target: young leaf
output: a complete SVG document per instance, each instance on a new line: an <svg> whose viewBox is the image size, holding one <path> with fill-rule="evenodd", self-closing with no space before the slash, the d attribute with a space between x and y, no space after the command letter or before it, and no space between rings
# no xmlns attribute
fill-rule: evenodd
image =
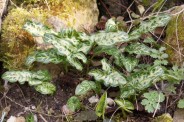
<svg viewBox="0 0 184 122"><path fill-rule="evenodd" d="M102 62L102 70L97 70L99 69L93 70L92 69L89 73L89 75L94 76L95 80L98 81L104 81L104 85L114 87L116 87L120 85L126 84L127 81L126 80L123 76L122 74L117 71L112 67L109 65L105 59L104 59L100 62Z"/></svg>
<svg viewBox="0 0 184 122"><path fill-rule="evenodd" d="M68 109L69 109L74 112L80 109L81 107L81 103L78 97L74 96L73 96L67 101L67 105Z"/></svg>
<svg viewBox="0 0 184 122"><path fill-rule="evenodd" d="M39 85L35 86L35 90L41 93L42 94L46 95L47 94L52 94L56 91L56 87L51 83L47 82L45 82Z"/></svg>
<svg viewBox="0 0 184 122"><path fill-rule="evenodd" d="M122 100L116 99L115 101L118 106L121 107L122 111L124 111L124 110L128 112L132 112L130 111L134 110L134 105L130 102L127 100Z"/></svg>
<svg viewBox="0 0 184 122"><path fill-rule="evenodd" d="M116 23L115 18L111 18L106 22L105 27L105 31L108 32L114 32L118 31L118 23Z"/></svg>
<svg viewBox="0 0 184 122"><path fill-rule="evenodd" d="M145 106L145 110L146 110L150 113L154 112L155 109L160 109L160 102L163 102L165 99L165 97L163 93L155 91L151 91L147 93L144 93L143 95L145 99L142 100L141 104Z"/></svg>
<svg viewBox="0 0 184 122"><path fill-rule="evenodd" d="M101 97L96 107L96 115L100 117L102 116L104 120L104 116L107 105L107 92L105 92Z"/></svg>
<svg viewBox="0 0 184 122"><path fill-rule="evenodd" d="M26 116L26 122L34 122L35 120L34 119L34 115L32 114L30 114Z"/></svg>
<svg viewBox="0 0 184 122"><path fill-rule="evenodd" d="M75 95L85 95L88 91L93 90L97 89L96 88L96 86L95 82L91 81L83 80L85 81L81 81L83 82L78 85L77 86L75 90Z"/></svg>
<svg viewBox="0 0 184 122"><path fill-rule="evenodd" d="M177 107L180 108L184 108L184 99L180 99L178 102Z"/></svg>

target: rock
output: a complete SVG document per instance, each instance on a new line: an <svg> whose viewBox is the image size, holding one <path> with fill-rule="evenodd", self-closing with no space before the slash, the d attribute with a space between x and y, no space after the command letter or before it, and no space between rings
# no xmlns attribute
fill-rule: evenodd
<svg viewBox="0 0 184 122"><path fill-rule="evenodd" d="M155 119L150 122L173 122L173 120L170 114L166 113L164 114L162 114L162 115L155 118L153 118Z"/></svg>
<svg viewBox="0 0 184 122"><path fill-rule="evenodd" d="M1 0L0 3L0 31L1 29L1 25L3 16L7 8L8 0Z"/></svg>
<svg viewBox="0 0 184 122"><path fill-rule="evenodd" d="M18 117L12 116L6 121L9 122L26 122L25 118L23 117Z"/></svg>
<svg viewBox="0 0 184 122"><path fill-rule="evenodd" d="M0 60L4 62L3 66L7 69L15 70L28 69L24 64L26 58L33 50L38 49L46 49L50 48L50 45L40 45L36 43L38 40L42 41L38 38L33 38L29 33L25 32L22 28L26 21L27 20L32 20L43 23L49 27L54 29L58 31L63 28L67 27L76 29L78 31L84 31L91 32L94 30L95 26L98 21L98 16L99 14L97 6L96 0L61 0L63 1L57 0L47 0L48 3L45 3L45 0L40 0L36 2L30 2L33 0L25 0L22 8L15 8L10 11L6 17L3 22L2 29L2 38L0 44ZM20 0L14 0L15 2L21 4Z"/></svg>
<svg viewBox="0 0 184 122"><path fill-rule="evenodd" d="M167 27L166 32L166 37L164 41L166 45L167 49L166 52L169 56L169 62L174 65L175 64L181 66L183 64L184 58L184 54L183 56L184 52L184 11L182 12L179 11L182 11L184 9L184 5L180 6L176 7L177 8L170 13L173 14L174 14L180 12L180 13L181 14L172 15L172 18ZM177 20L177 25L176 23ZM181 51L181 55L180 53Z"/></svg>
<svg viewBox="0 0 184 122"><path fill-rule="evenodd" d="M183 113L184 113L184 109L177 109L174 113L173 122L184 122L184 118Z"/></svg>

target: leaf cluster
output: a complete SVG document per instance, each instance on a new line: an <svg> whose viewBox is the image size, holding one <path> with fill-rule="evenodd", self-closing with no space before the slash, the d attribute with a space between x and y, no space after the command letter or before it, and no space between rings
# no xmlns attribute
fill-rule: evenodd
<svg viewBox="0 0 184 122"><path fill-rule="evenodd" d="M43 94L53 94L56 90L56 88L53 84L49 82L51 80L51 76L50 75L47 71L42 71L42 70L35 72L31 71L27 71L26 70L22 71L8 71L3 74L2 77L3 80L8 81L12 83L14 83L18 81L20 84L24 84L25 82L29 82L27 83L31 86L34 86L35 90Z"/></svg>

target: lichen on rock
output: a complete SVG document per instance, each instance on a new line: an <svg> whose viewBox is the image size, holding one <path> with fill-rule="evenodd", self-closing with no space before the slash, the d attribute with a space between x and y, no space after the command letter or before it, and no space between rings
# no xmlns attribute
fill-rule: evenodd
<svg viewBox="0 0 184 122"><path fill-rule="evenodd" d="M169 57L169 62L172 64L181 66L182 64L183 66L184 59L184 55L183 57L184 51L184 11L182 12L180 12L184 9L184 5L180 6L175 8L175 9L171 14L173 15L171 20L168 25L166 31L166 37L164 41L166 45L167 49L166 52L168 53Z"/></svg>

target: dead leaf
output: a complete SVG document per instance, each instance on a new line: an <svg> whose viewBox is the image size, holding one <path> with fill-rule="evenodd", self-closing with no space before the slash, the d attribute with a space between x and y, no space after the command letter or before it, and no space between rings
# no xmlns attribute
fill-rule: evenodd
<svg viewBox="0 0 184 122"><path fill-rule="evenodd" d="M62 107L62 111L65 115L69 115L75 113L69 109L68 109L67 105L65 105Z"/></svg>
<svg viewBox="0 0 184 122"><path fill-rule="evenodd" d="M99 99L97 96L93 96L88 99L88 100L91 104L96 103L100 100Z"/></svg>
<svg viewBox="0 0 184 122"><path fill-rule="evenodd" d="M10 118L6 121L9 122L26 122L25 118L21 116L20 117L10 116Z"/></svg>

